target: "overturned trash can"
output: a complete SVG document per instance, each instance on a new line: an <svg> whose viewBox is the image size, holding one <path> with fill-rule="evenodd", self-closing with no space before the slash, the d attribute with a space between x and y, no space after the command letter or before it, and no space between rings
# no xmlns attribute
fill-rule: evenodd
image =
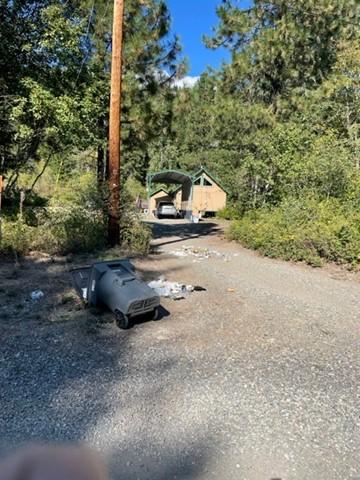
<svg viewBox="0 0 360 480"><path fill-rule="evenodd" d="M74 269L71 272L75 288L82 299L92 306L96 307L107 306L115 315L116 324L119 328L126 329L130 327L132 318L145 314L149 314L154 321L158 318L160 302L160 297L145 283L137 278L135 274L135 268L128 260L123 259L106 262L98 262L90 266Z"/></svg>

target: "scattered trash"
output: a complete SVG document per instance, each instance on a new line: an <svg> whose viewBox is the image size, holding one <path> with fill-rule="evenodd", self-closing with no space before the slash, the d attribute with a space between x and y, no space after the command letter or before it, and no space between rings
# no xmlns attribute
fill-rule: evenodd
<svg viewBox="0 0 360 480"><path fill-rule="evenodd" d="M36 302L40 300L40 299L44 297L44 293L40 290L35 290L37 291L33 291L30 295L32 301Z"/></svg>
<svg viewBox="0 0 360 480"><path fill-rule="evenodd" d="M169 282L162 278L160 278L156 281L148 282L148 286L154 290L160 297L169 298L176 300L184 298L188 293L186 286L175 282Z"/></svg>
<svg viewBox="0 0 360 480"><path fill-rule="evenodd" d="M222 253L215 250L211 250L206 248L196 248L192 246L185 246L181 249L174 250L169 252L172 255L179 257L186 257L191 256L195 257L194 262L201 261L211 258L218 258L224 260L222 261L230 262L232 257L237 256L237 254L227 253Z"/></svg>
<svg viewBox="0 0 360 480"><path fill-rule="evenodd" d="M198 286L187 285L175 282L166 281L164 277L160 277L158 280L152 281L148 283L148 286L154 290L160 297L169 298L174 300L178 300L186 298L189 294L195 291L206 291L206 289L202 287Z"/></svg>
<svg viewBox="0 0 360 480"><path fill-rule="evenodd" d="M178 250L180 251L176 251L170 252L174 255L180 257L186 257L188 255L187 252L186 252L182 250Z"/></svg>
<svg viewBox="0 0 360 480"><path fill-rule="evenodd" d="M193 289L195 291L206 291L206 288L199 286L194 286Z"/></svg>

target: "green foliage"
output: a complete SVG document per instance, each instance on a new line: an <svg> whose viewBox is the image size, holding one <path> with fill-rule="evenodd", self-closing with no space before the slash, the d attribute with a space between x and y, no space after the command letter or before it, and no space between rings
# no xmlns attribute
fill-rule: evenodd
<svg viewBox="0 0 360 480"><path fill-rule="evenodd" d="M237 240L249 247L258 250L265 255L271 257L279 257L287 260L304 261L315 266L321 265L324 260L340 263L356 265L360 263L360 214L351 210L349 211L335 199L321 200L311 197L299 199L289 197L278 206L270 209L266 208L248 213L240 220L234 222L229 232L230 238Z"/></svg>
<svg viewBox="0 0 360 480"><path fill-rule="evenodd" d="M240 219L243 213L239 211L238 205L228 205L218 212L216 216L219 218L227 220L231 220Z"/></svg>
<svg viewBox="0 0 360 480"><path fill-rule="evenodd" d="M0 244L0 255L6 255L14 254L17 255L24 255L33 250L45 252L51 254L65 254L71 252L92 251L104 247L105 243L105 233L103 215L99 212L88 211L76 205L69 204L65 207L58 206L40 210L36 215L37 221L36 225L32 225L26 224L24 220L18 219L14 221L10 221L4 220L2 228L3 235Z"/></svg>
<svg viewBox="0 0 360 480"><path fill-rule="evenodd" d="M105 219L93 175L85 174L76 178L71 178L56 191L46 206L36 207L25 205L23 215L17 218L9 217L4 221L3 230L3 238L0 245L0 253L14 253L23 255L32 250L37 250L53 254L65 254L70 252L89 251L105 247Z"/></svg>
<svg viewBox="0 0 360 480"><path fill-rule="evenodd" d="M170 36L170 15L164 0L148 0L144 2L137 0L126 0L125 7L123 71L122 132L122 169L125 177L131 176L144 182L149 164L149 151L153 142L161 143L163 138L168 135L171 121L174 90L171 86L171 80L179 72L183 71L185 65L177 60L180 50L178 39ZM94 49L89 54L84 70L88 72L89 78L85 76L83 85L84 93L81 103L81 114L87 130L84 140L88 141L87 147L105 147L107 143L110 72L110 50L107 46L111 37L111 25L112 14L111 9L104 9L105 2L97 0L96 4L101 9L96 9L92 19L90 41Z"/></svg>
<svg viewBox="0 0 360 480"><path fill-rule="evenodd" d="M0 79L0 172L6 175L6 196L12 196L18 187L18 179L22 173L36 170L36 164L41 161L48 161L46 167L56 167L57 157L79 150L99 151L98 169L100 178L105 179L105 169L100 160L107 148L112 18L112 10L105 0L67 2L53 0L12 2L5 0L0 5L0 36L1 40ZM123 173L144 182L148 166L150 142L154 139L158 140L168 134L174 90L171 86L171 78L184 67L178 60L180 49L177 38L171 38L169 12L163 0L127 0L126 5L124 33L122 135L122 159Z"/></svg>
<svg viewBox="0 0 360 480"><path fill-rule="evenodd" d="M70 176L67 181L63 181L53 193L49 205L55 207L68 204L81 206L82 208L94 211L97 210L101 210L103 206L103 192L97 188L96 179L94 174L90 172L86 172L80 175Z"/></svg>
<svg viewBox="0 0 360 480"><path fill-rule="evenodd" d="M255 0L248 9L243 9L241 0L223 0L218 9L219 23L212 38L205 39L211 49L224 44L231 52L231 62L217 71L207 71L192 90L179 91L173 109L172 136L161 149L161 154L152 154L151 164L193 170L203 164L219 177L229 193L229 205L218 217L236 220L231 230L232 237L268 255L317 264L323 260L354 264L360 263L359 225L360 125L360 45L359 26L360 4L354 0Z"/></svg>
<svg viewBox="0 0 360 480"><path fill-rule="evenodd" d="M72 252L86 252L100 250L106 247L106 236L107 222L106 213L102 209L103 202L97 189L94 176L90 174L85 174L80 177L72 178L55 192L48 205L44 207L32 208L26 207L23 217L7 217L2 224L2 238L0 244L0 255L24 255L33 250L45 252L51 254L66 254ZM144 254L148 252L151 238L151 231L141 222L132 197L124 195L122 199L121 233L122 249L128 252Z"/></svg>
<svg viewBox="0 0 360 480"><path fill-rule="evenodd" d="M104 247L105 243L105 227L104 216L102 212L85 208L75 203L67 203L69 204L53 206L39 212L37 217L38 223L37 227L34 227L35 233L31 248L35 250L44 251L50 253L56 253L65 254L71 252L92 251Z"/></svg>
<svg viewBox="0 0 360 480"><path fill-rule="evenodd" d="M237 219L231 231L233 237L269 255L318 264L322 260L359 264L360 158L360 71L359 1L355 0L254 0L248 10L241 9L241 0L223 0L218 7L219 24L206 42L212 49L224 44L231 52L231 62L216 71L206 71L193 89L174 89L171 84L173 78L186 67L179 59L179 40L170 36L170 16L164 0L127 0L125 13L122 130L122 208L121 231L123 245L130 251L147 252L151 233L141 224L134 207L137 196L144 197L144 182L148 169L178 168L192 171L204 164L222 181L229 193L229 207L219 213L219 217ZM6 177L5 201L11 213L4 222L1 251L25 253L33 247L56 253L101 248L104 244L107 203L106 170L112 11L106 0L66 2L58 0L20 1L3 0L0 5L0 170ZM23 217L17 216L21 188L27 193Z"/></svg>
<svg viewBox="0 0 360 480"><path fill-rule="evenodd" d="M1 255L24 255L30 250L33 238L34 228L28 226L20 217L13 220L2 220L1 223L0 252Z"/></svg>
<svg viewBox="0 0 360 480"><path fill-rule="evenodd" d="M130 199L134 202L139 198L144 199L147 197L147 193L146 188L140 181L133 177L128 177L125 183L124 187L126 192Z"/></svg>
<svg viewBox="0 0 360 480"><path fill-rule="evenodd" d="M101 211L91 211L81 208L78 204L69 204L65 206L52 207L39 211L37 215L37 226L27 224L22 220L9 221L5 220L2 224L2 238L0 242L0 255L26 255L32 250L45 252L51 254L66 254L72 252L85 252L101 250L106 246L106 224L104 216ZM140 220L136 213L123 215L121 224L122 250L132 254L148 254L152 232Z"/></svg>
<svg viewBox="0 0 360 480"><path fill-rule="evenodd" d="M0 36L1 40L0 81L1 98L0 103L1 130L0 141L0 167L2 174L8 173L9 178L6 187L6 193L15 189L19 171L26 171L47 149L49 154L62 149L68 145L74 145L78 137L76 133L80 125L77 119L77 106L76 91L73 87L74 76L83 55L83 34L84 22L81 18L81 10L63 2L54 2L50 0L39 2L24 1L20 2L2 1L0 9Z"/></svg>
<svg viewBox="0 0 360 480"><path fill-rule="evenodd" d="M225 69L225 85L227 89L240 91L244 89L251 98L261 99L267 103L276 104L280 96L291 95L294 88L313 88L320 84L330 71L336 60L338 43L343 39L352 37L358 24L359 12L356 0L255 0L252 6L246 10L241 8L241 0L224 0L218 9L219 25L215 30L213 38L208 38L207 43L212 49L225 44L231 51L233 58L231 65Z"/></svg>
<svg viewBox="0 0 360 480"><path fill-rule="evenodd" d="M121 245L126 251L130 253L144 254L149 253L151 237L151 230L141 220L139 212L136 207L135 199L138 193L142 193L138 190L140 185L133 179L128 179L122 191L120 229Z"/></svg>
<svg viewBox="0 0 360 480"><path fill-rule="evenodd" d="M131 254L135 253L144 255L148 253L150 248L151 232L150 228L141 222L137 212L131 211L131 207L129 212L121 216L120 228L121 242L121 247Z"/></svg>
<svg viewBox="0 0 360 480"><path fill-rule="evenodd" d="M111 2L105 0L66 2L60 0L18 1L2 0L0 6L0 172L5 176L5 200L13 219L6 221L1 251L5 251L13 245L13 250L21 254L35 248L54 253L94 249L104 246L106 216L108 193L106 189L106 156L108 128L112 14ZM125 248L146 251L149 244L149 232L141 224L132 206L137 196L144 196L144 185L152 142L161 142L169 134L175 90L171 86L173 77L184 69L184 63L178 61L180 50L178 39L170 35L170 15L164 0L127 0L124 22L122 137L122 176L127 179L124 191L130 191L130 197L123 200L122 236ZM26 193L25 211L22 221L16 219L21 189ZM44 208L37 209L30 203L35 198L42 197ZM19 244L11 241L17 231L22 239Z"/></svg>

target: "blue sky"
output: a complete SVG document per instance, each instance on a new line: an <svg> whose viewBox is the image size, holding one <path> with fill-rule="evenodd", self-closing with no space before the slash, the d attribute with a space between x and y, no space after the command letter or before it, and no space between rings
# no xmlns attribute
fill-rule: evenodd
<svg viewBox="0 0 360 480"><path fill-rule="evenodd" d="M215 51L207 49L202 42L202 36L205 34L211 34L211 30L218 22L216 12L216 8L221 2L221 0L167 0L173 21L172 28L173 32L179 34L183 49L184 55L188 57L190 66L189 75L194 76L198 76L205 70L207 66L211 66L215 68L220 66L223 60L229 60L229 53L224 49L215 50ZM243 0L244 7L249 6L250 0Z"/></svg>

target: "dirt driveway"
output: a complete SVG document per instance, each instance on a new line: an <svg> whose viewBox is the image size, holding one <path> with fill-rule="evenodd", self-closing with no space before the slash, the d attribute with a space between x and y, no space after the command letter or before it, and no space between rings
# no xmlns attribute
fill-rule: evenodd
<svg viewBox="0 0 360 480"><path fill-rule="evenodd" d="M360 477L358 401L360 364L359 356L360 285L358 276L347 274L336 268L320 270L263 258L223 239L222 226L211 222L197 225L164 220L154 223L154 253L145 259L137 259L135 263L143 277L151 280L163 274L167 279L204 287L207 291L195 292L182 301L163 300L163 317L160 321L140 323L127 332L117 330L110 315L84 310L69 288L68 265L61 259L28 259L20 270L7 263L0 265L0 445L1 451L29 440L77 440L87 442L104 452L115 480L222 479L256 480L353 479ZM28 300L29 291L40 287L46 295L37 305Z"/></svg>

